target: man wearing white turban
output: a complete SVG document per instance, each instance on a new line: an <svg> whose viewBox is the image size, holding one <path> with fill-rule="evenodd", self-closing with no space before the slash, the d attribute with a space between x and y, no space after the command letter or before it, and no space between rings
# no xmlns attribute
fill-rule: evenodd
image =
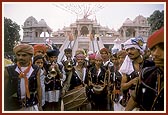
<svg viewBox="0 0 168 115"><path fill-rule="evenodd" d="M167 77L165 76L164 75L164 27L161 27L161 28L153 33L147 40L147 44L148 48L150 48L153 60L155 62L155 66L149 67L144 68L141 73L140 75L140 79L137 84L136 87L134 94L133 92L132 94L125 109L126 111L130 111L134 109L134 108L138 106L140 107L140 111L162 111L165 109L164 94L164 77Z"/></svg>
<svg viewBox="0 0 168 115"><path fill-rule="evenodd" d="M121 89L123 93L122 105L125 106L130 96L129 96L131 92L135 89L135 86L139 78L139 74L142 68L146 67L147 66L153 66L154 64L154 63L147 61L149 60L144 60L142 55L143 53L143 43L144 43L142 38L140 37L136 38L131 38L126 41L124 45L124 47L127 53L127 56L126 56L124 61L119 70L122 74L121 87Z"/></svg>

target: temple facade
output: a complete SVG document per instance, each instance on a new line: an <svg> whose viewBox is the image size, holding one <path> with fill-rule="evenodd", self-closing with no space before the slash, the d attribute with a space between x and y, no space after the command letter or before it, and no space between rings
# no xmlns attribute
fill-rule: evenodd
<svg viewBox="0 0 168 115"><path fill-rule="evenodd" d="M21 41L22 43L37 44L45 43L46 39L49 39L54 42L53 43L58 45L60 48L63 43L64 43L65 39L69 38L70 39L72 40L77 38L80 37L91 37L91 34L93 39L97 38L101 38L102 41L101 41L104 45L104 46L109 48L113 47L114 43L116 39L120 39L120 41L118 42L122 43L131 37L135 37L139 36L143 37L145 41L146 41L149 35L149 31L150 27L146 18L141 15L138 15L133 21L128 18L124 21L121 27L117 31L108 27L104 27L99 24L96 19L92 20L87 18L78 19L68 27L63 27L63 29L59 29L58 31L53 32L52 30L47 24L44 19L42 19L38 22L33 16L31 16L26 19L22 28L23 28L23 40ZM43 36L42 37L40 36L43 32ZM46 32L47 34L49 36L46 36ZM69 36L71 35L72 37Z"/></svg>

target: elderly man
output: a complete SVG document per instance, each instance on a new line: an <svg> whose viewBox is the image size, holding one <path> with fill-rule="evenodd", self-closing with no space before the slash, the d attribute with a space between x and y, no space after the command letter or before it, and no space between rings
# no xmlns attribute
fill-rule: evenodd
<svg viewBox="0 0 168 115"><path fill-rule="evenodd" d="M4 110L9 111L33 111L42 110L41 105L41 101L40 101L42 96L41 92L40 77L40 73L39 69L36 65L32 64L32 57L34 53L34 50L32 46L27 44L21 44L16 46L15 46L13 50L16 56L17 62L15 65L9 66L5 68L4 79L4 107L5 105Z"/></svg>
<svg viewBox="0 0 168 115"><path fill-rule="evenodd" d="M125 49L127 53L127 56L126 56L124 61L119 70L120 73L121 71L122 76L121 85L121 89L123 93L123 97L121 105L126 106L128 100L129 100L131 92L134 91L135 87L136 84L139 78L139 73L140 73L142 68L149 66L153 66L154 64L154 63L147 60L144 60L142 55L143 51L143 47L142 49L143 43L143 39L141 38L129 38L125 43Z"/></svg>
<svg viewBox="0 0 168 115"><path fill-rule="evenodd" d="M144 68L141 74L139 82L137 84L136 91L132 94L127 106L126 106L125 110L131 110L138 105L142 111L163 111L164 109L164 29L162 26L162 28L153 33L149 38L148 37L147 44L148 48L150 48L153 60L155 62L155 66L151 67L148 67Z"/></svg>

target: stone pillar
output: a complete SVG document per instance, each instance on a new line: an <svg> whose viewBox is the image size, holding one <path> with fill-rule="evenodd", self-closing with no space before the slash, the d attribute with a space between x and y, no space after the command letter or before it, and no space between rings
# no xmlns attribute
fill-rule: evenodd
<svg viewBox="0 0 168 115"><path fill-rule="evenodd" d="M78 24L77 26L78 36L80 36L80 28Z"/></svg>
<svg viewBox="0 0 168 115"><path fill-rule="evenodd" d="M46 31L44 31L44 38L46 38Z"/></svg>
<svg viewBox="0 0 168 115"><path fill-rule="evenodd" d="M125 40L126 38L126 30L127 29L123 28L123 36Z"/></svg>
<svg viewBox="0 0 168 115"><path fill-rule="evenodd" d="M35 34L35 28L32 29L32 34L31 32L32 36L31 34L33 41L35 39L36 35L35 36L36 32Z"/></svg>
<svg viewBox="0 0 168 115"><path fill-rule="evenodd" d="M89 36L91 34L92 30L92 28L90 24L88 30L89 28Z"/></svg>

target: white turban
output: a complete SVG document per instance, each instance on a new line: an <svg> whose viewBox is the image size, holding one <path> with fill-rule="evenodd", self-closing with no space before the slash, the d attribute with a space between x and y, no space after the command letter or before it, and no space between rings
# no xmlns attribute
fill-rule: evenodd
<svg viewBox="0 0 168 115"><path fill-rule="evenodd" d="M127 40L124 44L124 48L126 51L126 49L134 47L135 48L141 50L139 51L143 53L143 44L144 42L142 38L131 38Z"/></svg>

